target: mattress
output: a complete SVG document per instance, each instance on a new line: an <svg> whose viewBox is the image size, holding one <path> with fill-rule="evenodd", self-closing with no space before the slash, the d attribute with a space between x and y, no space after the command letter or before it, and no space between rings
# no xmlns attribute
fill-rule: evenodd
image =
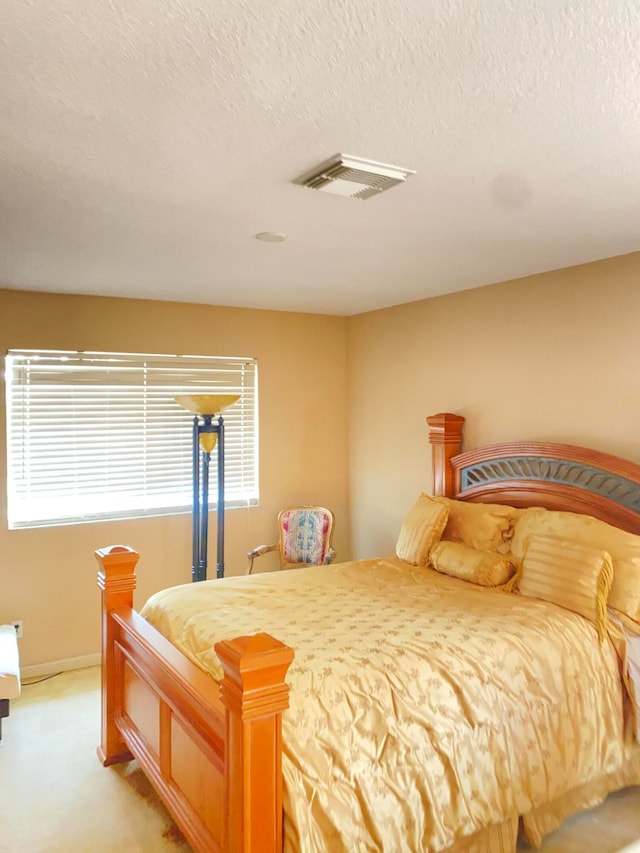
<svg viewBox="0 0 640 853"><path fill-rule="evenodd" d="M155 594L141 614L192 660L218 680L223 674L213 646L219 640L267 631L296 651L289 673L290 707L283 715L283 753L285 848L290 851L443 851L476 832L562 800L566 793L618 777L629 762L630 745L619 659L611 642L600 643L591 622L552 604L484 588L388 558L184 585Z"/></svg>

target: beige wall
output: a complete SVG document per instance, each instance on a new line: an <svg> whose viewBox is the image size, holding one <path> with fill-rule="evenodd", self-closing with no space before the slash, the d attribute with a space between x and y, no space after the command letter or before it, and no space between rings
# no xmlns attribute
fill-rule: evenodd
<svg viewBox="0 0 640 853"><path fill-rule="evenodd" d="M336 511L335 547L343 560L350 556L347 473L346 318L132 300L42 294L0 290L0 353L12 348L46 348L239 356L255 356L259 362L260 435L260 507L228 511L226 518L226 574L244 573L247 549L276 539L276 513L286 504L321 503ZM157 589L191 580L190 515L23 530L6 530L6 488L0 492L0 622L23 618L25 633L20 645L22 666L92 654L99 649L99 602L93 549L123 541L141 552L136 599L138 606ZM0 407L0 481L6 481L5 406ZM278 565L270 554L256 565L267 570Z"/></svg>
<svg viewBox="0 0 640 853"><path fill-rule="evenodd" d="M523 438L565 441L596 447L640 462L640 253L348 318L101 298L0 291L0 352L12 348L63 348L256 356L259 360L261 506L227 513L227 574L244 572L246 549L274 538L276 512L288 503L317 502L332 506L337 516L335 544L341 559L391 553L402 517L419 491L432 488L425 416L447 410L467 416L466 446ZM24 619L23 666L94 653L98 648L98 600L93 549L116 542L129 543L141 552L137 605L156 589L190 580L190 519L189 515L7 532L5 489L0 492L0 621ZM0 405L0 478L6 478L4 407ZM263 569L276 568L271 554L263 559Z"/></svg>
<svg viewBox="0 0 640 853"><path fill-rule="evenodd" d="M509 440L531 439L563 441L597 448L640 462L640 253L351 317L348 328L350 471L352 546L355 558L392 552L402 517L420 490L431 491L431 463L424 417L443 410L466 416L466 447Z"/></svg>

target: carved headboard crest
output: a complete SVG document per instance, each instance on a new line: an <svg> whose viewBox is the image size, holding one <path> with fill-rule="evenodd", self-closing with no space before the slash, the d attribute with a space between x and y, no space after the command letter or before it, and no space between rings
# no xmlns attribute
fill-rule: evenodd
<svg viewBox="0 0 640 853"><path fill-rule="evenodd" d="M538 506L589 514L635 533L640 533L640 465L605 453L573 445L544 442L515 442L484 447L461 453L464 418L447 412L427 418L433 461L433 493L463 500L500 503L516 506Z"/></svg>

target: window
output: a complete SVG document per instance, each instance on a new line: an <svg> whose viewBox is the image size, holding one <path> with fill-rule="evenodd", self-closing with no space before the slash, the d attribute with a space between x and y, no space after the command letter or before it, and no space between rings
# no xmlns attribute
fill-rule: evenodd
<svg viewBox="0 0 640 853"><path fill-rule="evenodd" d="M223 413L225 428L225 507L256 505L258 498L257 452L257 365L254 359L102 353L87 353L11 350L6 358L9 528L17 528L189 512L192 500L192 416L174 402L175 395L201 393L237 393L241 399ZM217 461L215 452L211 458L212 507L216 501Z"/></svg>

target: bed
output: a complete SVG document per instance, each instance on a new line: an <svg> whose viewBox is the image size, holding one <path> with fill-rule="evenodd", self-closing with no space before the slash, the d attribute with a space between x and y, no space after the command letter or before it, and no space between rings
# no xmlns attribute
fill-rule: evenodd
<svg viewBox="0 0 640 853"><path fill-rule="evenodd" d="M569 814L600 802L610 791L640 782L640 765L633 688L625 679L624 623L616 642L599 642L593 627L580 617L539 601L473 585L393 557L180 587L153 597L141 615L132 609L137 554L125 546L97 551L102 602L102 740L97 754L105 765L137 758L195 851L353 850L514 851L518 825L534 845ZM464 418L442 413L428 418L433 464L433 494L465 504L499 504L587 514L632 534L640 534L640 466L596 451L548 443L516 443L461 452ZM304 599L316 620L297 620ZM213 616L203 624L194 614L203 607ZM522 715L522 695L532 708Z"/></svg>

